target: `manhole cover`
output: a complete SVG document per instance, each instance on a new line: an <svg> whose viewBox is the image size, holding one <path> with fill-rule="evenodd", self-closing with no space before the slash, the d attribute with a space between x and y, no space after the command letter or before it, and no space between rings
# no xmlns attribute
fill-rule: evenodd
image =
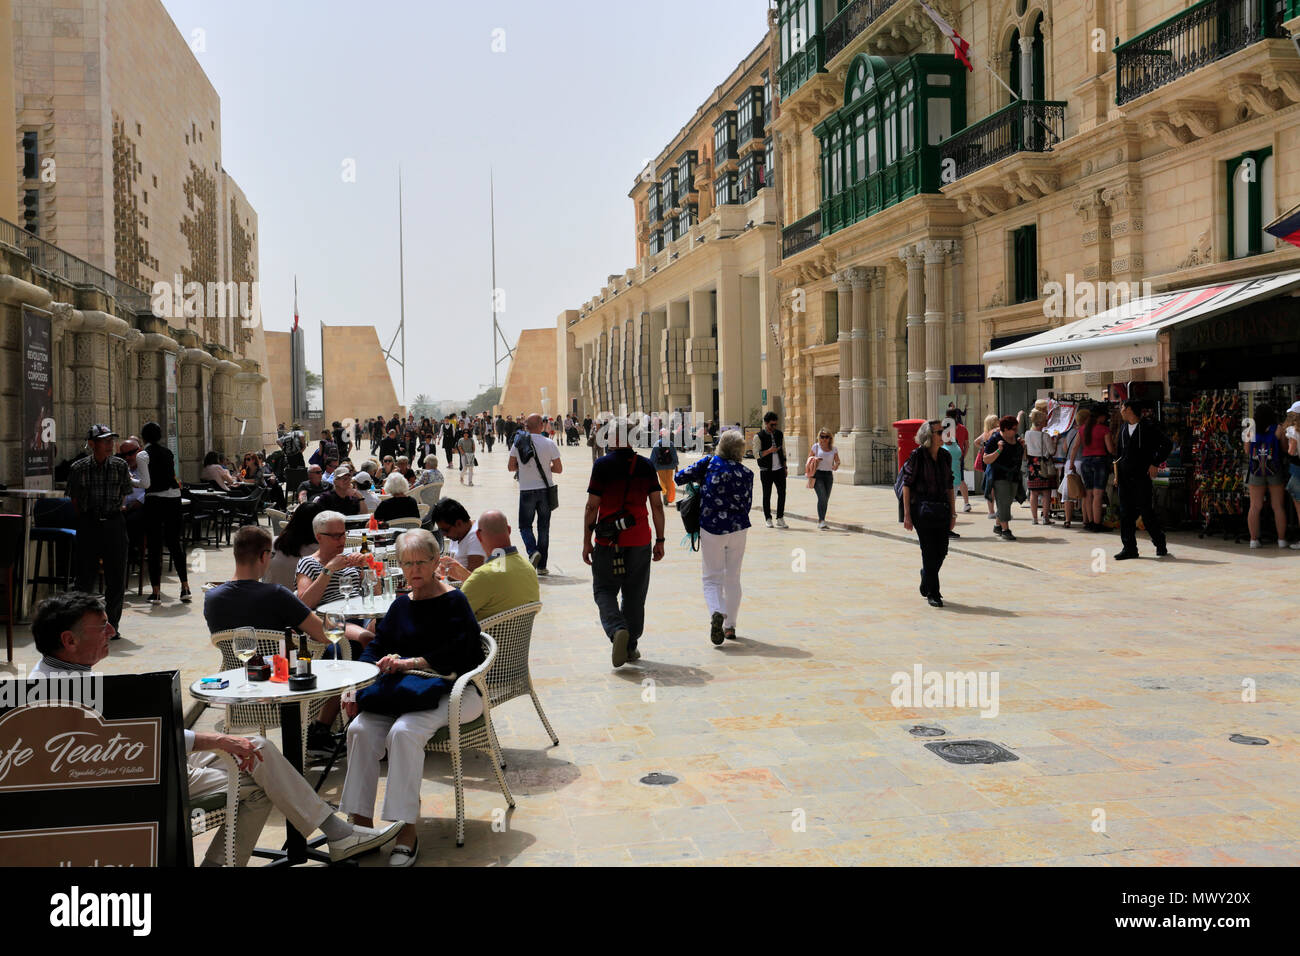
<svg viewBox="0 0 1300 956"><path fill-rule="evenodd" d="M988 764L1000 762L1015 761L1019 759L1015 754L997 744L984 740L966 740L928 743L923 745L947 761L958 764Z"/></svg>
<svg viewBox="0 0 1300 956"><path fill-rule="evenodd" d="M918 725L911 728L909 732L911 735L919 737L938 737L943 736L947 733L942 728L923 726Z"/></svg>
<svg viewBox="0 0 1300 956"><path fill-rule="evenodd" d="M657 786L662 786L674 784L679 780L674 776L659 772L652 772L641 778L639 782L646 785Z"/></svg>
<svg viewBox="0 0 1300 956"><path fill-rule="evenodd" d="M1269 741L1264 738L1240 734L1232 734L1228 739L1232 742L1245 745L1261 746L1268 745Z"/></svg>

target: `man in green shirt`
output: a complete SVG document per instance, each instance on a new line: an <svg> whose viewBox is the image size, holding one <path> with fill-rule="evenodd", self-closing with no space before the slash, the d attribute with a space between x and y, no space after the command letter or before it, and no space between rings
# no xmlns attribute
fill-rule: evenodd
<svg viewBox="0 0 1300 956"><path fill-rule="evenodd" d="M476 618L481 622L489 617L539 600L540 594L537 574L531 563L511 543L511 528L505 515L499 509L483 512L477 524L478 540L489 557L486 562L469 574L462 588L462 592L469 602Z"/></svg>

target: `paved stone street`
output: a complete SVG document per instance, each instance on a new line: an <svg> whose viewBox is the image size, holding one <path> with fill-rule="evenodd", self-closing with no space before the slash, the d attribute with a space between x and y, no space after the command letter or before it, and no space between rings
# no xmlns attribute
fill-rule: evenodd
<svg viewBox="0 0 1300 956"><path fill-rule="evenodd" d="M977 498L943 570L944 610L930 608L917 592L919 552L898 523L892 488L835 485L828 532L795 518L788 532L763 528L757 480L737 643L710 645L698 555L681 546L681 523L670 510L667 558L654 566L642 661L613 670L580 555L580 527L590 455L584 447L564 449L566 466L532 657L536 688L562 743L552 748L527 698L493 711L518 808L494 831L493 814L505 805L484 757L467 758L467 846L456 850L450 763L444 755L426 758L420 864L1024 864L1143 865L1300 863L1300 627L1293 596L1300 555L1172 534L1173 560L1112 563L1118 536L1030 525L1027 508L1015 510L1018 544L996 540ZM132 592L109 672L180 668L184 687L217 664L198 605L179 605L173 579L160 609ZM896 708L891 676L916 670L997 676L996 716L980 717L980 707L929 707L921 695ZM460 487L451 468L443 495L460 499L473 515L496 505L514 519L516 492L501 446L481 456L475 488ZM918 724L943 728L947 739L983 739L1008 747L1019 760L983 765L948 764L907 731ZM791 481L789 512L815 516L813 491ZM207 552L206 580L222 580L231 568L229 548ZM29 668L36 659L24 628L16 662ZM637 782L653 770L678 778L668 787ZM337 801L344 773L335 769L322 792ZM1231 743L1234 732L1268 738L1267 747ZM276 813L262 843L276 843L284 820ZM386 865L387 852L364 859L363 865ZM207 710L196 726L211 727L217 714Z"/></svg>

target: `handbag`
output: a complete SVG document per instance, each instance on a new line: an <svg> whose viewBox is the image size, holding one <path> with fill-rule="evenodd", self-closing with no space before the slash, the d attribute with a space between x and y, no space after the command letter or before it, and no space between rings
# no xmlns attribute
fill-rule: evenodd
<svg viewBox="0 0 1300 956"><path fill-rule="evenodd" d="M951 521L951 514L946 502L926 501L920 501L914 506L913 523L927 529L948 528Z"/></svg>
<svg viewBox="0 0 1300 956"><path fill-rule="evenodd" d="M435 676L428 672L409 672L401 674L382 675L374 682L356 693L356 703L359 710L394 717L415 711L435 709L446 693L450 692L453 685L447 678Z"/></svg>
<svg viewBox="0 0 1300 956"><path fill-rule="evenodd" d="M545 484L548 495L548 504L551 511L558 509L559 505L558 488L549 478L546 472L547 470L542 468L539 457L534 447L532 458ZM528 440L531 446L531 436Z"/></svg>

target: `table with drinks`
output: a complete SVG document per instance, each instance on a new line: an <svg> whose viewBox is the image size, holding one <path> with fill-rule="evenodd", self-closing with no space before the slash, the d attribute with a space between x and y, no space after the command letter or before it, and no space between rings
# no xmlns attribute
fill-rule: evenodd
<svg viewBox="0 0 1300 956"><path fill-rule="evenodd" d="M243 666L195 681L189 689L191 696L211 706L262 704L278 705L280 712L281 742L282 753L298 773L303 773L304 766L302 713L305 705L316 700L353 692L374 682L380 673L373 663L347 660L314 660L308 655L299 655L282 644L282 654L274 655L269 666L258 652L257 632L253 627L238 628L232 642L232 650ZM324 841L323 835L309 845L305 835L286 822L287 839L283 850L255 849L254 855L271 860L270 865L296 865L310 861L330 863L328 853L314 849ZM343 622L340 618L336 625L327 625L326 635L335 649L343 637ZM303 636L297 638L310 648Z"/></svg>

